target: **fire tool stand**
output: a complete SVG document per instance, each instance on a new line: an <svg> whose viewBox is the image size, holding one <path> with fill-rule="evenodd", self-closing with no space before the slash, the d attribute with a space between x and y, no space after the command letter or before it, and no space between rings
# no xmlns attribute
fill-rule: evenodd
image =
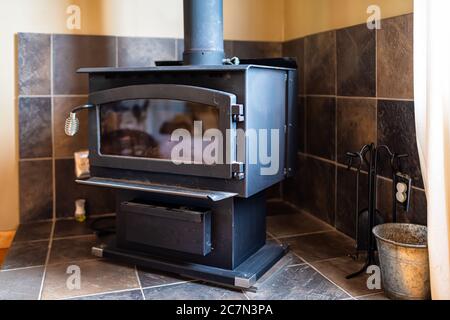
<svg viewBox="0 0 450 320"><path fill-rule="evenodd" d="M352 279L366 272L369 266L377 264L375 253L377 251L375 238L372 232L373 228L377 225L383 223L382 219L377 209L378 169L379 156L381 151L385 151L388 154L393 174L393 210L392 214L394 223L397 223L397 212L396 183L399 177L405 177L400 172L400 160L408 157L408 155L401 155L391 152L388 146L383 145L377 147L374 143L363 147L360 152L354 153L351 152L347 153L349 160L348 170L354 168L354 160L358 159L358 164L355 168L357 172L356 177L356 243L357 257L360 251L365 250L367 253L366 263L361 270L346 277L346 279ZM359 212L359 198L360 176L364 163L368 169L368 208ZM361 217L367 213L367 221L364 226L360 223ZM408 195L404 210L409 211L409 200L410 196ZM366 235L367 239L361 238L361 234ZM408 176L409 182L409 188L411 185L411 180Z"/></svg>

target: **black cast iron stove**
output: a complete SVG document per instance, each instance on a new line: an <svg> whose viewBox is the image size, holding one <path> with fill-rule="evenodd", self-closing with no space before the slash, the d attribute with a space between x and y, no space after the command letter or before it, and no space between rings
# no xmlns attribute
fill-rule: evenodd
<svg viewBox="0 0 450 320"><path fill-rule="evenodd" d="M185 0L185 43L184 62L160 63L158 67L140 68L99 68L78 70L89 75L89 127L91 178L76 181L81 184L116 189L117 233L114 240L108 246L92 248L96 256L121 260L142 266L216 283L242 288L249 288L286 253L286 247L266 242L266 205L265 190L293 174L296 155L295 136L297 72L287 59L244 61L240 64L224 59L222 0ZM184 139L173 141L173 133L193 134L190 148L175 152L176 145ZM261 142L260 132L266 132L266 154L278 159L268 163L257 161ZM208 145L219 142L214 133L222 134L223 140L216 151L208 153ZM275 139L269 135L271 131L278 132Z"/></svg>

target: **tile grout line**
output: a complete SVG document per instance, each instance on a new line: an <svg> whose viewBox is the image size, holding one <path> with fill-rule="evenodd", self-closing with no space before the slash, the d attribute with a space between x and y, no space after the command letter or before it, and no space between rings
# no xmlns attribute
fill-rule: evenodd
<svg viewBox="0 0 450 320"><path fill-rule="evenodd" d="M35 158L23 159L19 159L19 162L23 162L21 163L28 162L45 161L50 161L54 159L51 157L45 157L43 158Z"/></svg>
<svg viewBox="0 0 450 320"><path fill-rule="evenodd" d="M111 294L121 293L130 292L138 290L138 288L133 288L131 289L125 289L121 290L109 291L99 293L95 293L83 295L72 296L59 299L60 300L68 300L80 298L91 297L106 295Z"/></svg>
<svg viewBox="0 0 450 320"><path fill-rule="evenodd" d="M50 240L50 235L49 238L43 239L32 240L26 241L14 241L14 244L20 245L23 244L32 244L44 242L49 242Z"/></svg>
<svg viewBox="0 0 450 320"><path fill-rule="evenodd" d="M53 216L52 218L54 222L56 218L56 173L55 152L55 107L53 95L54 95L54 36L50 34L50 82L51 116L51 123L52 145L52 193L53 197L52 202L53 208L52 212ZM52 227L53 229L54 225L53 223Z"/></svg>
<svg viewBox="0 0 450 320"><path fill-rule="evenodd" d="M325 259L319 260L311 262L307 262L307 263L316 264L321 263L330 262L343 258L347 258L352 259L346 255L343 256L341 256Z"/></svg>
<svg viewBox="0 0 450 320"><path fill-rule="evenodd" d="M299 155L304 157L313 159L314 160L320 161L333 165L337 166L338 168L342 168L347 169L347 166L338 162L327 159L307 153L302 152L298 152ZM378 174L378 178L387 181L392 182L394 181L390 178L379 175ZM412 189L419 191L425 192L425 189L418 187L413 185ZM366 174L368 174L368 172L362 169L361 173ZM353 168L350 170L355 171L357 170Z"/></svg>
<svg viewBox="0 0 450 320"><path fill-rule="evenodd" d="M378 28L375 28L375 95L377 98L378 99L379 92L378 89ZM380 22L381 24L381 19Z"/></svg>
<svg viewBox="0 0 450 320"><path fill-rule="evenodd" d="M377 296L377 295L384 294L384 291L380 291L380 292L368 294L366 295L356 296L354 297L357 301L358 300L362 298Z"/></svg>
<svg viewBox="0 0 450 320"><path fill-rule="evenodd" d="M86 239L90 238L95 239L97 239L96 235L94 233L92 234L82 235L68 236L64 236L60 237L54 236L53 241L68 240Z"/></svg>
<svg viewBox="0 0 450 320"><path fill-rule="evenodd" d="M74 260L66 262L61 262L50 264L51 263L46 264L26 267L17 268L5 270L0 270L0 272L5 272L18 271L36 268L40 268L44 267L66 265L64 264L71 263L84 263L96 261L102 261L102 259L100 258L91 258L93 259Z"/></svg>
<svg viewBox="0 0 450 320"><path fill-rule="evenodd" d="M0 273L5 273L9 272L18 271L34 269L45 267L45 264L41 265L40 265L25 267L9 269L1 270L0 269Z"/></svg>
<svg viewBox="0 0 450 320"><path fill-rule="evenodd" d="M94 257L90 259L73 260L65 261L54 263L49 263L48 262L47 267L53 266L52 267L78 263L78 264L94 262L100 262L103 260L100 258L96 258Z"/></svg>
<svg viewBox="0 0 450 320"><path fill-rule="evenodd" d="M350 298L354 298L354 296L352 295L346 290L337 284L333 281L327 276L315 267L310 263L306 261L306 265L307 265L313 269L314 270L321 275L332 284L349 296Z"/></svg>
<svg viewBox="0 0 450 320"><path fill-rule="evenodd" d="M287 268L291 268L294 267L307 265L307 261L304 259L297 253L293 251L291 251L294 255L295 256L302 261L303 261L303 263L295 264L296 265L291 265L287 266Z"/></svg>
<svg viewBox="0 0 450 320"><path fill-rule="evenodd" d="M304 129L303 131L305 136L304 137L304 149L306 153L307 151L307 145L308 139L307 128L308 120L307 122L308 113L307 109L308 105L307 97L306 96L303 98L301 98L304 104L303 109L304 107L304 116L303 123ZM303 90L302 90L306 95L307 85L306 64L306 39L304 39L303 42L303 73L304 73L302 77L303 78L303 82L302 86Z"/></svg>
<svg viewBox="0 0 450 320"><path fill-rule="evenodd" d="M172 283L157 285L153 286L143 287L142 290L152 289L161 288L167 287L180 285L192 283L200 283L203 281L201 280L197 280L193 279L191 280L181 281Z"/></svg>
<svg viewBox="0 0 450 320"><path fill-rule="evenodd" d="M24 98L28 99L33 98L86 98L89 96L86 94L54 94L52 93L48 95L19 95L18 97L19 99ZM53 82L53 80L50 81Z"/></svg>
<svg viewBox="0 0 450 320"><path fill-rule="evenodd" d="M119 293L130 292L135 291L141 289L139 288L131 288L129 289L117 290L95 293L83 295L72 296L60 299L61 300L67 300L81 298L88 297L92 297ZM178 282L169 284L154 286L146 287L142 287L141 291L142 290L172 286L189 283L200 282L200 280L190 280L192 281ZM145 296L144 299L145 301Z"/></svg>
<svg viewBox="0 0 450 320"><path fill-rule="evenodd" d="M304 98L308 97L315 98L335 98L345 100L383 100L401 102L412 102L416 101L413 99L403 98L383 97L373 97L353 96L349 96L331 95L311 94L306 94L304 95L299 95L299 97L303 97Z"/></svg>
<svg viewBox="0 0 450 320"><path fill-rule="evenodd" d="M282 244L282 242L276 237L271 233L267 231L266 232L272 239L269 240L274 240L280 244Z"/></svg>
<svg viewBox="0 0 450 320"><path fill-rule="evenodd" d="M334 141L335 145L335 160L337 164L338 160L338 97L337 99L338 93L338 45L337 32L335 29L334 33L335 43L335 96L336 94L335 101L335 137ZM334 191L335 192L334 197L334 220L333 227L336 227L337 223L337 206L338 198L337 194L338 186L338 168L336 165L334 168L335 172Z"/></svg>
<svg viewBox="0 0 450 320"><path fill-rule="evenodd" d="M247 295L246 290L243 289L241 290L243 295L244 295L247 300L247 301L251 301L251 298Z"/></svg>
<svg viewBox="0 0 450 320"><path fill-rule="evenodd" d="M134 267L135 275L137 279L137 281L139 285L139 287L143 300L146 300L142 286L139 276L138 269L137 271L137 266L135 265Z"/></svg>
<svg viewBox="0 0 450 320"><path fill-rule="evenodd" d="M277 240L285 240L287 239L301 237L315 235L324 234L334 232L336 232L336 230L327 230L325 231L321 231L306 233L290 235L282 236L274 238Z"/></svg>
<svg viewBox="0 0 450 320"><path fill-rule="evenodd" d="M115 39L115 65L118 69L119 65L119 37L116 36Z"/></svg>
<svg viewBox="0 0 450 320"><path fill-rule="evenodd" d="M376 141L373 142L378 146L379 139L378 118L378 104L379 100L378 75L378 28L375 28L375 95L377 98L375 101L375 127L376 133L375 137ZM378 207L378 198L379 194L377 191L377 199L375 199L377 207ZM378 185L376 187L378 190ZM381 19L380 22L381 24Z"/></svg>
<svg viewBox="0 0 450 320"><path fill-rule="evenodd" d="M42 296L45 282L45 279L47 274L47 270L49 263L51 253L53 238L54 233L56 224L56 222L53 222L51 231L49 244L48 246L48 250L44 267L40 289L39 293L38 300L42 300Z"/></svg>
<svg viewBox="0 0 450 320"><path fill-rule="evenodd" d="M50 84L51 106L51 116L52 148L52 193L53 197L52 201L53 205L53 212L52 210L53 217L52 228L50 234L50 238L48 246L48 250L44 267L40 289L38 297L38 300L42 300L42 296L44 288L45 280L47 272L47 268L50 258L53 239L54 234L56 225L56 182L55 171L56 173L54 155L55 157L55 146L54 117L55 112L54 107L54 101L53 97L54 91L54 52L54 37L52 33L50 36Z"/></svg>
<svg viewBox="0 0 450 320"><path fill-rule="evenodd" d="M116 213L114 212L110 213L100 214L94 215L90 215L88 219L92 219L111 217L115 217L116 215ZM56 219L56 222L69 221L75 222L75 218L69 216L67 217L61 217Z"/></svg>

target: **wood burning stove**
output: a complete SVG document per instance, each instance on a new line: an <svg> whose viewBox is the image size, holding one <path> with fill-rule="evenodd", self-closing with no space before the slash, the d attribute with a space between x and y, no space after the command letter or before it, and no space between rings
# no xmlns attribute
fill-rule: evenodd
<svg viewBox="0 0 450 320"><path fill-rule="evenodd" d="M178 63L150 68L104 68L82 69L78 72L89 74L89 129L91 178L76 181L81 184L116 189L117 231L115 239L107 246L93 248L93 253L101 257L124 260L135 264L221 284L247 289L285 254L286 247L266 242L266 213L265 190L293 174L296 155L295 137L297 70L279 65L280 60L246 63L239 65L223 65L222 1L185 0L185 19L186 39L185 66ZM174 140L174 132L188 134L191 138L184 150L177 149L184 139ZM261 155L272 156L273 162L259 161ZM213 31L204 33L197 32L203 27ZM211 145L217 146L212 152Z"/></svg>

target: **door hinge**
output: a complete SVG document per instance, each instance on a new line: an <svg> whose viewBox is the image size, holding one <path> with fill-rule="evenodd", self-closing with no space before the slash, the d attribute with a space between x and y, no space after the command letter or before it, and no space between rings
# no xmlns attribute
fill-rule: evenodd
<svg viewBox="0 0 450 320"><path fill-rule="evenodd" d="M233 122L239 123L245 121L245 113L244 106L241 104L231 105L232 109L232 116Z"/></svg>
<svg viewBox="0 0 450 320"><path fill-rule="evenodd" d="M238 162L234 162L232 165L232 173L233 179L239 180L243 180L245 177L245 167L244 163Z"/></svg>

